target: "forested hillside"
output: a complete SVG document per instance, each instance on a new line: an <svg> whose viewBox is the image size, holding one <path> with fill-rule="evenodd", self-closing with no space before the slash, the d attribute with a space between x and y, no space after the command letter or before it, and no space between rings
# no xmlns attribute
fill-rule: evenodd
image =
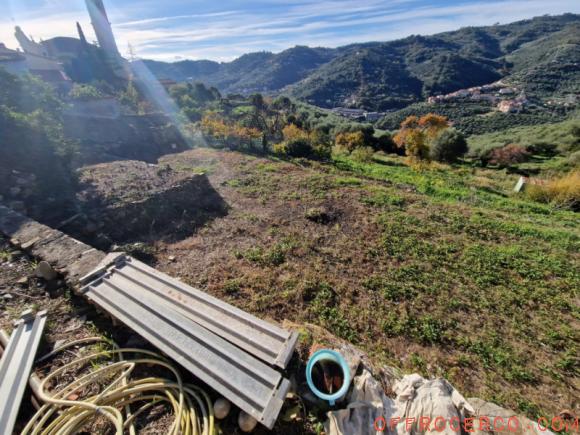
<svg viewBox="0 0 580 435"><path fill-rule="evenodd" d="M183 81L187 80L200 81L216 87L225 93L282 92L322 107L348 106L376 110L399 109L424 100L427 96L445 93L472 86L490 83L500 79L519 85L526 91L541 96L556 96L579 91L580 75L580 15L566 14L559 16L545 16L504 25L462 29L430 36L412 36L396 41L355 44L334 49L295 47L276 54L265 52L247 54L229 63L220 63L208 61L183 61L172 64L160 62L145 61L158 77Z"/></svg>
<svg viewBox="0 0 580 435"><path fill-rule="evenodd" d="M221 63L206 60L194 61L188 60L172 63L145 60L146 65L160 78L167 78L179 81L200 81L212 86L218 87L221 91L250 93L279 90L288 85L300 81L317 68L334 58L339 51L325 48L311 48L303 46L297 46L277 54L266 52L259 52L246 54L231 62Z"/></svg>

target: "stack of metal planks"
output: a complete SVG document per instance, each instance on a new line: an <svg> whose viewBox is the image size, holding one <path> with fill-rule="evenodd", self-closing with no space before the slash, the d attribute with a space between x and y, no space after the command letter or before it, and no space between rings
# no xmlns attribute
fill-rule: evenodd
<svg viewBox="0 0 580 435"><path fill-rule="evenodd" d="M212 388L267 427L273 428L291 383L276 369L285 369L293 353L298 335L262 320L164 274L126 255L116 256L113 263L97 269L82 280L82 294L111 315L128 326Z"/></svg>

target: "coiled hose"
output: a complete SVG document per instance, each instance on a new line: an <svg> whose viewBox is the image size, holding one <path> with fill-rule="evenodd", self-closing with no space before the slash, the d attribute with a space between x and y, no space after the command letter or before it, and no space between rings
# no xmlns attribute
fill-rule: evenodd
<svg viewBox="0 0 580 435"><path fill-rule="evenodd" d="M30 420L22 432L23 435L63 435L74 434L98 416L103 416L113 424L117 435L127 433L135 435L134 421L137 417L154 406L160 404L167 404L173 411L174 419L167 433L173 435L215 435L213 407L210 397L197 386L183 383L180 373L167 359L156 353L142 349L120 348L113 343L113 349L99 351L76 359L49 373L41 382L38 394L43 405ZM47 385L58 376L78 365L91 366L92 370L56 390L48 392ZM152 377L139 378L131 376L135 370L140 365L161 367L170 371L175 379ZM91 337L69 342L37 360L37 364L67 349L81 344L112 343L101 337ZM99 386L101 391L97 394L78 400L69 400L78 393L88 389L92 386ZM123 354L134 354L139 356L132 359L126 359ZM103 366L102 359L108 359L109 363Z"/></svg>

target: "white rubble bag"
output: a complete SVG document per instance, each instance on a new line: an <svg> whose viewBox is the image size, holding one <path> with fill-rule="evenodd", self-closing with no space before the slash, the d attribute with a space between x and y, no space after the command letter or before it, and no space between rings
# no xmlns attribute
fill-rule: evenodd
<svg viewBox="0 0 580 435"><path fill-rule="evenodd" d="M406 376L393 386L397 397L393 400L385 395L381 386L372 376L370 372L365 368L362 373L353 380L353 388L347 399L349 403L345 409L329 412L324 431L329 435L407 435L422 434L426 432L419 424L419 419L423 418L423 424L426 425L429 418L431 428L438 417L439 427L443 427L442 420L445 419L445 428L437 433L448 435L456 435L460 433L450 426L449 422L453 421L457 429L467 414L473 415L474 411L467 401L444 379L427 380L416 374Z"/></svg>
<svg viewBox="0 0 580 435"><path fill-rule="evenodd" d="M347 398L348 406L344 409L327 412L328 419L325 423L325 432L328 435L353 434L381 434L373 429L376 419L385 416L394 414L395 410L395 405L394 401L385 395L380 384L371 374L367 369L364 369L361 375L355 377L353 381L353 387L351 392Z"/></svg>
<svg viewBox="0 0 580 435"><path fill-rule="evenodd" d="M380 383L375 379L367 368L363 366L362 373L354 378L352 391L348 395L346 409L327 412L328 420L324 423L326 435L416 435L428 433L433 434L458 435L465 434L464 425L475 435L490 435L508 432L504 430L489 431L481 429L480 418L491 420L502 417L504 422L512 418L517 419L519 426L516 430L509 431L510 435L554 435L549 429L539 429L537 423L531 421L524 416L479 399L466 399L445 379L426 380L417 374L407 375L393 385L392 389L396 395L395 400L386 396Z"/></svg>

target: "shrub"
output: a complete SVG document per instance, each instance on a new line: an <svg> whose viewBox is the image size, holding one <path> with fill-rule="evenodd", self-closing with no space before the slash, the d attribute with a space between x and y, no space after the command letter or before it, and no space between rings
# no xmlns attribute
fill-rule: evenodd
<svg viewBox="0 0 580 435"><path fill-rule="evenodd" d="M558 152L557 145L551 143L545 142L535 142L525 148L526 150L533 154L549 157L555 156Z"/></svg>
<svg viewBox="0 0 580 435"><path fill-rule="evenodd" d="M309 140L305 139L295 139L284 142L284 146L285 154L292 157L308 157L312 155L314 150Z"/></svg>
<svg viewBox="0 0 580 435"><path fill-rule="evenodd" d="M312 145L313 149L313 156L319 159L325 160L330 158L331 156L331 150L332 152L330 145L321 143L316 143Z"/></svg>
<svg viewBox="0 0 580 435"><path fill-rule="evenodd" d="M468 150L467 142L462 134L458 131L454 129L448 129L443 131L440 135L435 138L431 145L430 154L431 159L443 162L454 162L460 157L466 154Z"/></svg>
<svg viewBox="0 0 580 435"><path fill-rule="evenodd" d="M415 130L411 130L406 133L405 143L404 146L406 155L414 159L425 160L429 159L429 147L426 140L424 132L420 130L416 129Z"/></svg>
<svg viewBox="0 0 580 435"><path fill-rule="evenodd" d="M552 180L545 185L531 185L526 190L527 197L539 202L549 203L559 208L567 208L576 211L580 211L580 170L575 170L560 178Z"/></svg>
<svg viewBox="0 0 580 435"><path fill-rule="evenodd" d="M338 124L333 130L335 137L340 134L351 133L362 133L362 141L364 145L369 146L374 143L375 139L375 131L373 126L368 124L352 123Z"/></svg>
<svg viewBox="0 0 580 435"><path fill-rule="evenodd" d="M372 161L373 156L374 152L373 148L369 147L360 147L351 152L351 156L355 161L362 162L368 162Z"/></svg>
<svg viewBox="0 0 580 435"><path fill-rule="evenodd" d="M74 100L86 101L89 100L102 98L103 94L95 87L91 85L85 84L75 84L69 93L69 97Z"/></svg>
<svg viewBox="0 0 580 435"><path fill-rule="evenodd" d="M272 150L274 154L282 155L286 155L286 143L284 142L280 142L282 143L277 143L272 145Z"/></svg>
<svg viewBox="0 0 580 435"><path fill-rule="evenodd" d="M567 161L568 165L569 165L574 168L580 166L580 151L576 151L569 156Z"/></svg>
<svg viewBox="0 0 580 435"><path fill-rule="evenodd" d="M506 167L515 164L524 162L528 160L531 154L523 147L513 144L509 144L500 148L496 148L490 151L486 158L489 163L501 167Z"/></svg>
<svg viewBox="0 0 580 435"><path fill-rule="evenodd" d="M350 152L357 148L365 146L365 137L363 131L357 131L355 132L346 132L337 134L335 140L336 145L347 150Z"/></svg>
<svg viewBox="0 0 580 435"><path fill-rule="evenodd" d="M289 124L284 127L282 131L284 139L287 141L300 140L304 140L308 139L308 133L298 127L294 124Z"/></svg>
<svg viewBox="0 0 580 435"><path fill-rule="evenodd" d="M382 151L386 153L397 153L400 151L393 140L391 134L387 133L383 133L375 138L375 143L374 141L373 147L378 151Z"/></svg>

